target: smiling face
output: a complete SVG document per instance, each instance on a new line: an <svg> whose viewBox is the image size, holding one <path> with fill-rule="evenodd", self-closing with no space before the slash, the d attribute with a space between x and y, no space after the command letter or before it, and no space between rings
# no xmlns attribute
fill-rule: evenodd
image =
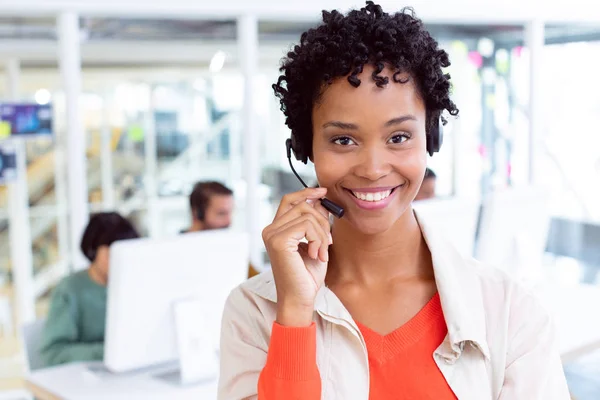
<svg viewBox="0 0 600 400"><path fill-rule="evenodd" d="M405 83L393 82L393 70L385 69L379 75L389 77L389 83L380 89L370 77L375 68L366 65L363 72L358 77L362 83L358 88L352 87L345 78L338 79L326 87L320 98L314 105L312 114L313 132L312 158L320 186L328 188L327 198L341 205L345 210L344 219L364 234L376 234L388 230L408 210L420 187L426 167L426 109L412 78ZM410 76L401 77L403 81Z"/></svg>

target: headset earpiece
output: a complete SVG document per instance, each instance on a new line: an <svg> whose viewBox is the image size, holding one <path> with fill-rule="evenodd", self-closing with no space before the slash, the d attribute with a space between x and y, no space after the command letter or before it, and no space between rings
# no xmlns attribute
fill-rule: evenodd
<svg viewBox="0 0 600 400"><path fill-rule="evenodd" d="M199 221L203 221L204 219L204 211L201 209L197 209L196 212L196 216Z"/></svg>
<svg viewBox="0 0 600 400"><path fill-rule="evenodd" d="M443 143L443 126L445 123L445 121L440 114L440 117L434 123L429 132L426 136L426 143L427 151L430 156L433 156L433 153L439 152Z"/></svg>
<svg viewBox="0 0 600 400"><path fill-rule="evenodd" d="M308 156L304 151L300 143L298 143L294 134L292 134L290 139L286 139L286 147L288 147L288 153L291 149L296 159L304 163L305 164L307 164L308 160ZM290 157L290 155L287 156Z"/></svg>

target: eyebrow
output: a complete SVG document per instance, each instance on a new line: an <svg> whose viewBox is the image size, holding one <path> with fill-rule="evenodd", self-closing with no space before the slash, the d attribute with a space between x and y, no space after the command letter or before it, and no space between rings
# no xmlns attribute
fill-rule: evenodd
<svg viewBox="0 0 600 400"><path fill-rule="evenodd" d="M359 128L356 124L339 121L329 121L323 125L323 128L334 127L339 129L348 130L356 130ZM416 117L413 115L406 115L388 120L383 126L388 127L400 124L408 120L416 120Z"/></svg>
<svg viewBox="0 0 600 400"><path fill-rule="evenodd" d="M397 125L409 120L416 120L416 117L413 115L406 115L392 119L385 123L385 127L391 127L389 126Z"/></svg>
<svg viewBox="0 0 600 400"><path fill-rule="evenodd" d="M340 121L332 121L325 123L323 126L323 128L333 127L338 128L344 130L357 130L358 126L355 124L342 122Z"/></svg>

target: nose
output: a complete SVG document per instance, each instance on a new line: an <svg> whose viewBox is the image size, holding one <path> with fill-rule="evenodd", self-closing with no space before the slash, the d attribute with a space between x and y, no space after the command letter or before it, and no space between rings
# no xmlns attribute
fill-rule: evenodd
<svg viewBox="0 0 600 400"><path fill-rule="evenodd" d="M389 155L387 150L377 145L373 145L368 147L363 147L358 158L358 163L355 168L355 174L360 177L372 181L376 181L388 175L391 171L391 164L388 159Z"/></svg>

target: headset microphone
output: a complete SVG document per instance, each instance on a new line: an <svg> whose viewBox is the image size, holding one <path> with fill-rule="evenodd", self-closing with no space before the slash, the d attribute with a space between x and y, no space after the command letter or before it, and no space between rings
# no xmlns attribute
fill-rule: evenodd
<svg viewBox="0 0 600 400"><path fill-rule="evenodd" d="M321 198L320 201L324 208L332 214L339 218L342 218L344 214L344 209L330 200L326 198ZM309 188L306 184L298 174L294 168L291 160L292 144L292 140L288 138L286 141L286 146L287 156L290 167L292 171L296 177L301 183L305 188Z"/></svg>

